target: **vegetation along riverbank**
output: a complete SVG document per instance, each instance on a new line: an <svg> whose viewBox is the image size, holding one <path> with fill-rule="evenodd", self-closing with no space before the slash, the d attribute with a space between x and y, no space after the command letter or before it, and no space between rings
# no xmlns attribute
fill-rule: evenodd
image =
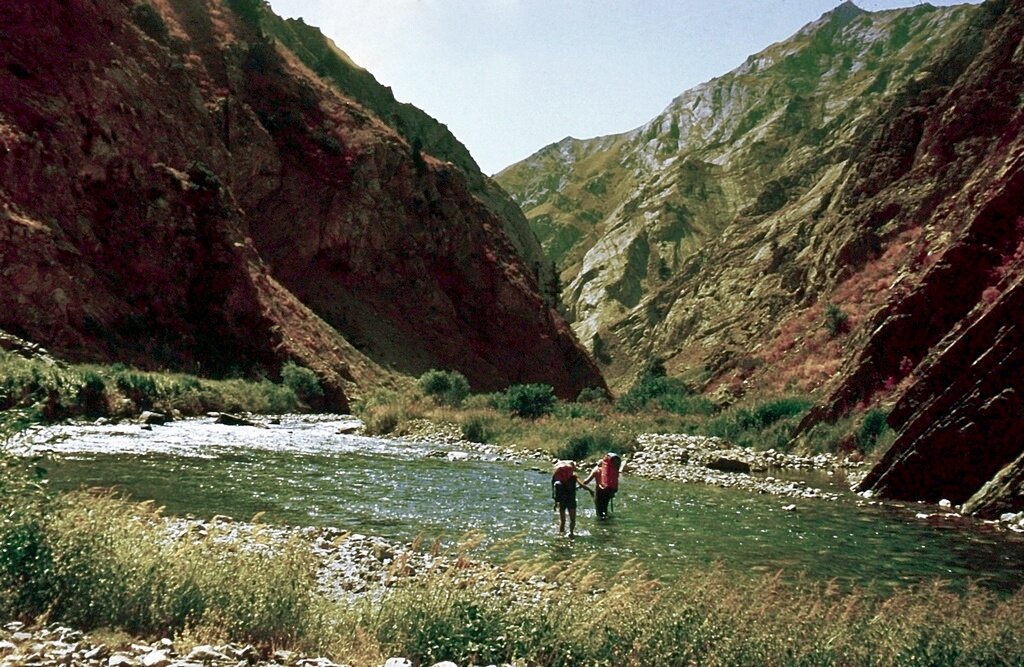
<svg viewBox="0 0 1024 667"><path fill-rule="evenodd" d="M291 529L225 520L191 521L165 517L150 503L137 504L102 492L49 493L28 460L8 459L1 536L2 617L26 624L9 626L0 649L7 663L73 664L238 663L381 665L391 658L429 665L448 660L458 664L851 664L1017 664L1024 656L1018 638L1024 627L1024 596L1003 596L978 588L952 591L939 582L886 592L844 588L808 579L735 573L721 566L693 569L666 583L630 566L611 579L582 563L554 566L514 560L498 566L426 545L406 545L330 529ZM446 421L449 436L507 451L519 434L540 432L516 444L519 453L582 459L609 448L632 453L634 473L680 480L690 458L710 475L743 475L706 467L719 451L729 451L733 465L839 465L851 458L738 447L710 433L744 424L739 436L754 441L758 432L778 431L801 416L797 398L685 416L663 409L652 399L639 411L597 396L573 403L555 401L544 387L515 387L498 394L470 396L455 373L433 371L402 392L380 392L357 406L371 431L416 438ZM665 433L688 425L696 424L705 434ZM262 392L275 383L234 381ZM152 374L154 388L165 387L165 378ZM158 392L151 405L167 409ZM641 430L658 427L663 435L647 435ZM97 375L130 371L100 368Z"/></svg>

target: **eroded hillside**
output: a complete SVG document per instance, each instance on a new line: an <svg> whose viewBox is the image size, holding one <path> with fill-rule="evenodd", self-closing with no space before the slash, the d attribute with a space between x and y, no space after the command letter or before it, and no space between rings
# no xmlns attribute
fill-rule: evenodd
<svg viewBox="0 0 1024 667"><path fill-rule="evenodd" d="M538 267L515 230L519 224L472 163L429 153L440 139L407 130L408 139L375 115L373 106L343 91L325 72L316 73L272 35L281 22L256 0L57 1L0 4L0 258L0 327L74 359L116 361L213 373L274 373L287 358L313 368L332 387L336 404L393 374L417 374L431 367L460 369L478 389L495 389L516 382L547 382L566 398L603 382L595 367L538 290ZM407 108L404 113L427 127L431 123Z"/></svg>
<svg viewBox="0 0 1024 667"><path fill-rule="evenodd" d="M523 205L547 252L562 268L563 297L575 330L600 360L610 381L621 390L652 355L667 359L669 370L684 374L698 385L733 381L730 370L740 365L746 375L761 357L778 354L773 339L813 335L806 324L782 323L802 312L808 324L821 322L821 310L806 310L831 297L851 261L862 263L873 250L857 246L849 226L833 224L832 201L855 170L863 137L876 125L878 110L898 98L912 81L928 74L925 68L967 24L976 7L923 7L870 14L846 2L789 38L752 56L736 70L682 94L657 118L627 134L582 141L569 138L500 173L496 178ZM784 378L804 390L816 388L836 370L837 354L825 354L810 362L821 367ZM845 304L855 318L871 308L870 304ZM751 352L759 345L770 347L760 355Z"/></svg>

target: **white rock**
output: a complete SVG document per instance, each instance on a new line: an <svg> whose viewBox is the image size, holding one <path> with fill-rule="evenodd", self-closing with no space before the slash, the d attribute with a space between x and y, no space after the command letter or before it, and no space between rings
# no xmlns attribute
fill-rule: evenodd
<svg viewBox="0 0 1024 667"><path fill-rule="evenodd" d="M135 660L129 655L119 653L111 656L107 661L107 667L129 667L135 664Z"/></svg>
<svg viewBox="0 0 1024 667"><path fill-rule="evenodd" d="M9 641L4 640L0 640L0 656L4 656L13 653L17 651L17 645Z"/></svg>
<svg viewBox="0 0 1024 667"><path fill-rule="evenodd" d="M951 508L952 506L952 502L947 499L941 499L938 504L940 507L947 508Z"/></svg>
<svg viewBox="0 0 1024 667"><path fill-rule="evenodd" d="M164 650L154 650L143 656L140 663L145 667L167 667L171 661L168 651Z"/></svg>
<svg viewBox="0 0 1024 667"><path fill-rule="evenodd" d="M412 662L405 658L397 657L388 658L383 667L412 667Z"/></svg>

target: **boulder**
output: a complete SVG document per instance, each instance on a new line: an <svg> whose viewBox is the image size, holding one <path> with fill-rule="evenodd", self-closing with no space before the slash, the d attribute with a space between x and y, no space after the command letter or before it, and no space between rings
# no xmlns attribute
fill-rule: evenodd
<svg viewBox="0 0 1024 667"><path fill-rule="evenodd" d="M170 416L164 413L157 411L152 411L149 410L141 412L137 422L148 425L162 425L172 420Z"/></svg>
<svg viewBox="0 0 1024 667"><path fill-rule="evenodd" d="M255 422L241 416L225 412L216 413L215 423L236 426L256 426Z"/></svg>
<svg viewBox="0 0 1024 667"><path fill-rule="evenodd" d="M751 470L750 464L740 460L723 456L719 456L706 463L704 467L722 472L728 472L749 474Z"/></svg>

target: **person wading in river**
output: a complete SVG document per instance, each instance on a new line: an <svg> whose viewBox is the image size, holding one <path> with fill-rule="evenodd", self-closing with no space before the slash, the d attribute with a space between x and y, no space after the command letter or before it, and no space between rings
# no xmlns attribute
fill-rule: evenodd
<svg viewBox="0 0 1024 667"><path fill-rule="evenodd" d="M609 505L618 488L618 481L621 464L621 457L617 454L609 452L602 459L582 484L586 484L595 479L596 490L594 494L595 506L598 518L605 519L609 517Z"/></svg>
<svg viewBox="0 0 1024 667"><path fill-rule="evenodd" d="M570 537L574 537L575 529L577 504L576 499L576 487L582 487L592 494L594 493L585 483L581 482L575 472L574 463L567 461L558 461L555 465L554 471L551 479L552 495L555 505L559 512L559 533L564 534L566 513L568 511L570 521L569 532Z"/></svg>

